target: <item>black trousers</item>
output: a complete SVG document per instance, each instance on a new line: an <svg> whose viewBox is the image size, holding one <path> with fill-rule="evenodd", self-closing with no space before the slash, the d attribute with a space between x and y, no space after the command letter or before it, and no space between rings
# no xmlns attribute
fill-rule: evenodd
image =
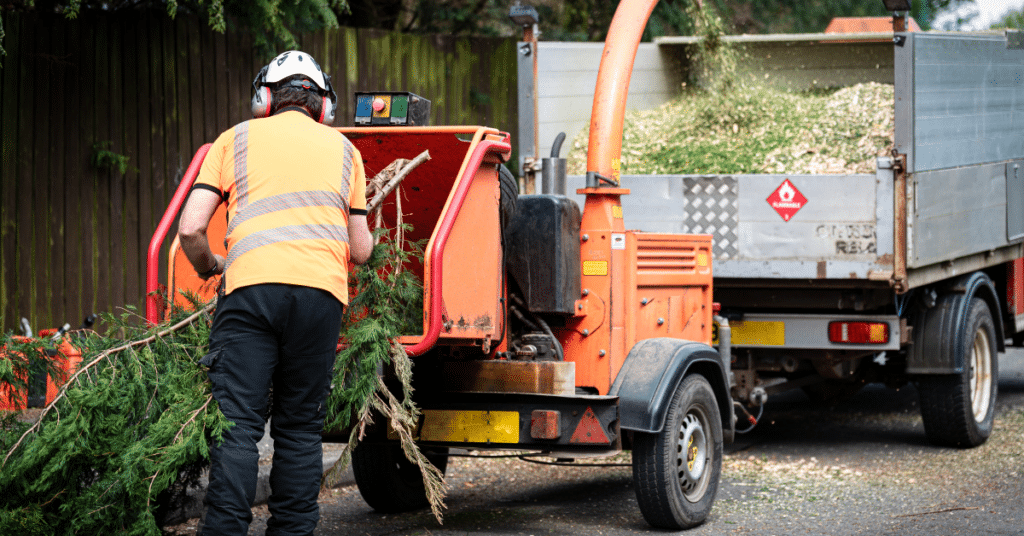
<svg viewBox="0 0 1024 536"><path fill-rule="evenodd" d="M211 464L202 536L245 535L252 520L251 507L256 492L258 471L258 441L262 438L269 412L274 451L270 482L268 536L311 535L319 522L318 493L323 469L321 435L343 306L331 293L318 289L300 286L267 284L242 287L221 299L215 314L210 339L210 352L202 361L208 365L214 400L234 426L224 434L222 444L211 443Z"/></svg>

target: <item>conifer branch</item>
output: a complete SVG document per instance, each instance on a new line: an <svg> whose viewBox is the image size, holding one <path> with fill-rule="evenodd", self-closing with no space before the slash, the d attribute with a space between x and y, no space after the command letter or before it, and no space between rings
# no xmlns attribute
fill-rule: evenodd
<svg viewBox="0 0 1024 536"><path fill-rule="evenodd" d="M6 466L7 461L20 446L27 437L38 430L49 412L53 410L58 402L63 399L67 392L77 381L79 377L93 367L113 354L155 341L175 332L189 325L202 315L215 308L215 302L211 302L176 324L147 338L127 343L123 345L100 352L97 356L87 364L79 368L60 389L52 401L43 409L35 423L27 429L7 452L0 464L0 469Z"/></svg>
<svg viewBox="0 0 1024 536"><path fill-rule="evenodd" d="M206 408L213 399L213 395L211 394L200 408L196 409L179 429L171 443L175 443L184 431L189 424L194 421L197 416Z"/></svg>

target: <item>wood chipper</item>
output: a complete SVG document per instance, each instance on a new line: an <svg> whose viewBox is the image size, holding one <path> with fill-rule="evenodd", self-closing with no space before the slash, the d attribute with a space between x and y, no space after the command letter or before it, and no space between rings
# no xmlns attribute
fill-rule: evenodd
<svg viewBox="0 0 1024 536"><path fill-rule="evenodd" d="M406 239L426 241L424 259L407 267L423 281L423 329L400 337L414 363L415 400L423 412L416 441L440 470L446 469L448 449L529 451L562 458L609 456L631 448L636 491L642 514L653 526L677 529L701 524L712 508L720 478L723 443L733 440L733 403L729 393L729 361L712 347L712 256L710 236L628 231L620 201L630 190L618 186L618 154L629 73L641 33L655 1L623 1L613 22L599 79L591 132L588 184L578 192L586 197L582 212L576 202L562 195L518 195L515 180L503 165L512 153L507 132L479 126L389 126L403 121L370 121L368 126L338 128L359 148L370 176L398 158L411 159L428 149L432 158L412 171L402 183L404 221L413 227ZM376 511L397 512L427 505L420 473L380 425L361 441L353 456L353 470L362 496ZM157 289L157 256L162 241L194 181L207 146L194 158L151 244L148 289ZM171 248L168 289L172 296L186 289L211 298L215 290L197 277L175 243ZM209 229L211 245L221 244L222 226ZM381 205L387 221L393 221L394 200ZM374 118L397 112L397 106L374 110ZM155 300L146 309L151 320L158 316Z"/></svg>

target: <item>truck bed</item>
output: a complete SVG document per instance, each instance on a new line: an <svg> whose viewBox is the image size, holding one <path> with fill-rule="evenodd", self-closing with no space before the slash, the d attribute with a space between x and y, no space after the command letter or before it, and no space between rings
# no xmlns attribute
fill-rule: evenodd
<svg viewBox="0 0 1024 536"><path fill-rule="evenodd" d="M892 146L906 157L906 191L904 195L894 158L879 157L875 175L682 175L622 176L621 185L632 192L622 200L626 228L654 232L712 233L716 290L733 287L856 288L886 288L905 265L907 288L919 287L1024 256L1024 70L1024 41L1016 34L907 34L900 34L894 47L896 127ZM569 195L585 183L582 176L568 177Z"/></svg>

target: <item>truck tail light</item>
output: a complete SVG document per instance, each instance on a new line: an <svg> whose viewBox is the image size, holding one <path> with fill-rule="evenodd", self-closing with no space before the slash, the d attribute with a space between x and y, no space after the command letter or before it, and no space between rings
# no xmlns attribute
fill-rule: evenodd
<svg viewBox="0 0 1024 536"><path fill-rule="evenodd" d="M889 327L887 323L883 322L849 321L837 321L829 323L829 341L836 343L861 344L884 344L889 342Z"/></svg>

